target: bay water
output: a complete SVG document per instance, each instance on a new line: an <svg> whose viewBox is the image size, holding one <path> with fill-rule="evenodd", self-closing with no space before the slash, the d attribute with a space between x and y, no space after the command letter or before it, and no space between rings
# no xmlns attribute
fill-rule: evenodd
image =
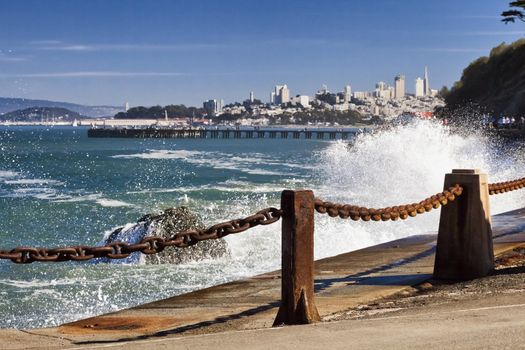
<svg viewBox="0 0 525 350"><path fill-rule="evenodd" d="M358 136L350 146L347 141L260 139L92 139L87 137L87 129L79 127L0 127L0 249L7 250L17 246L51 247L101 244L105 235L116 227L135 222L145 214L183 205L199 215L207 226L223 221L250 215L267 206L279 207L280 193L283 189L311 188L322 199L373 207L380 207L415 202L442 190L444 174L454 168L479 168L488 173L490 182L522 178L525 171L522 147L496 144L481 136L452 134L440 124L427 121L418 122ZM178 265L160 265L108 263L36 263L20 265L0 260L0 328L29 328L51 326L116 310L280 268L280 224L276 223L225 238L232 254L223 258ZM439 209L406 221L388 222L355 222L316 214L315 258L326 257L406 236L437 230ZM524 193L519 191L491 198L492 213L524 207Z"/></svg>

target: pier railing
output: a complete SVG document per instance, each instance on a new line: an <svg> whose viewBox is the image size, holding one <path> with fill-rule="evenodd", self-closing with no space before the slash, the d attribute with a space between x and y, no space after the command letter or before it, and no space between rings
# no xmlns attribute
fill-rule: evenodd
<svg viewBox="0 0 525 350"><path fill-rule="evenodd" d="M164 138L187 139L263 139L267 138L272 139L299 139L338 140L336 139L346 140L365 130L360 129L336 128L318 129L320 128L304 128L266 127L244 128L223 128L219 129L211 128L165 128L149 127L147 128L92 128L88 130L88 137L97 138Z"/></svg>
<svg viewBox="0 0 525 350"><path fill-rule="evenodd" d="M419 202L377 209L324 201L315 197L311 190L282 191L280 208L266 208L249 217L223 222L204 229L193 229L179 232L168 239L160 237L146 237L136 244L114 242L104 246L75 246L56 248L19 247L9 250L0 250L0 259L6 259L16 263L82 261L98 258L123 259L133 253L156 254L170 247L185 248L204 240L217 239L246 231L256 226L272 224L282 219L282 271L281 304L274 325L312 323L320 320L314 297L314 212L344 219L372 221L404 220L443 206L440 217L433 278L445 280L465 280L488 275L494 268L494 258L489 200L489 196L525 188L525 178L504 182L488 184L487 175L475 170L455 170L445 175L444 190Z"/></svg>

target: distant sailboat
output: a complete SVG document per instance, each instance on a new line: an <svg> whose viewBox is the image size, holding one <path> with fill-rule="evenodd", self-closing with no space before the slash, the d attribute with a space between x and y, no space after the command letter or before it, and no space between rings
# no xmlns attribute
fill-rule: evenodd
<svg viewBox="0 0 525 350"><path fill-rule="evenodd" d="M77 127L78 125L78 123L76 119L75 118L72 124L73 127Z"/></svg>

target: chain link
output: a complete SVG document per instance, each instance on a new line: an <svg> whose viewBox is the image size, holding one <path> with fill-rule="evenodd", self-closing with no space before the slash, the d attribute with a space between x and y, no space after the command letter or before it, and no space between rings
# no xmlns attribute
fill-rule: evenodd
<svg viewBox="0 0 525 350"><path fill-rule="evenodd" d="M488 186L490 195L500 194L511 191L517 190L522 188L525 187L525 178L521 178L516 180L504 182L489 184Z"/></svg>
<svg viewBox="0 0 525 350"><path fill-rule="evenodd" d="M131 254L135 252L140 252L144 254L155 254L161 252L167 247L186 247L191 246L203 240L218 239L231 234L241 233L259 225L268 225L276 222L281 218L282 212L280 209L272 208L267 208L257 212L256 214L245 218L228 221L214 225L206 229L192 229L176 233L175 235L168 239L152 236L143 238L139 243L133 244L122 242L114 242L104 246L93 247L87 246L76 246L48 249L44 248L24 247L18 247L8 251L4 251L0 250L0 259L8 259L15 263L50 262L75 261L84 261L96 258L102 258L119 259L126 258Z"/></svg>
<svg viewBox="0 0 525 350"><path fill-rule="evenodd" d="M463 188L457 184L444 191L425 199L418 203L389 207L378 209L362 207L346 204L342 204L323 201L317 198L315 200L315 207L316 211L322 214L326 213L332 217L339 217L345 219L349 218L355 221L360 219L364 221L386 221L390 220L395 221L400 218L403 220L438 208L442 205L446 205L450 201L454 201L456 197L462 194Z"/></svg>

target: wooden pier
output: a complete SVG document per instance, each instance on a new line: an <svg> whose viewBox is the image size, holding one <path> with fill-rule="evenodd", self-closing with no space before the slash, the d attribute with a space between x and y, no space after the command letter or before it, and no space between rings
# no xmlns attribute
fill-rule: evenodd
<svg viewBox="0 0 525 350"><path fill-rule="evenodd" d="M330 130L324 129L293 129L279 128L227 129L199 128L194 129L170 128L92 128L88 130L88 137L99 138L166 138L189 139L261 139L265 138L274 139L302 139L335 140L339 139L346 140L363 131L360 129L334 129Z"/></svg>

